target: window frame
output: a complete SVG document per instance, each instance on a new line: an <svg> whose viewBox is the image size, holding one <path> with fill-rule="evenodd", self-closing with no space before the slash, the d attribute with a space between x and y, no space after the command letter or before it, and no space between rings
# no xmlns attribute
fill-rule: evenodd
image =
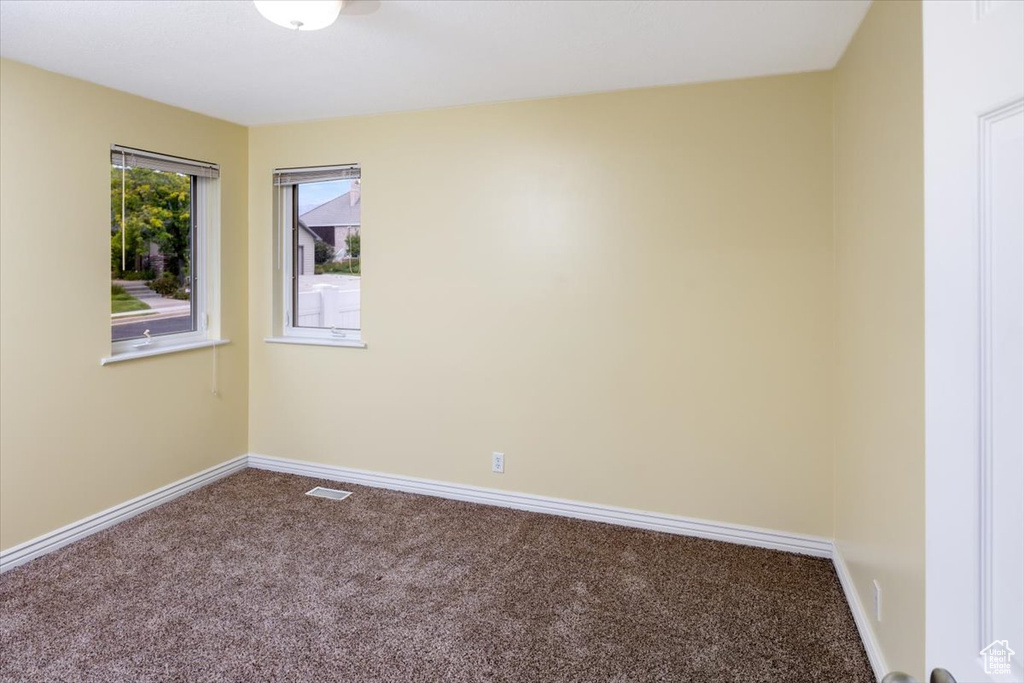
<svg viewBox="0 0 1024 683"><path fill-rule="evenodd" d="M305 344L361 348L365 348L361 319L359 329L349 328L330 328L298 326L294 324L294 317L298 308L299 289L297 275L300 269L298 262L299 240L299 218L298 187L303 184L361 178L361 168L359 164L339 165L293 169L275 169L274 201L275 212L276 261L280 271L275 299L278 303L276 315L275 336L266 338L266 342ZM295 178L294 182L280 183L276 182L277 177L287 174ZM362 289L360 285L360 309L362 305ZM302 179L302 175L308 175L308 179Z"/></svg>
<svg viewBox="0 0 1024 683"><path fill-rule="evenodd" d="M220 338L219 319L219 294L220 272L219 245L220 221L220 194L219 165L113 145L112 154L132 155L134 162L128 168L148 168L169 172L160 165L181 166L172 170L189 176L191 180L190 215L190 252L191 306L192 330L116 341L108 339L111 355L100 360L103 365L123 360L223 344L228 341ZM146 160L152 160L153 165L148 165ZM188 172L190 167L196 172Z"/></svg>

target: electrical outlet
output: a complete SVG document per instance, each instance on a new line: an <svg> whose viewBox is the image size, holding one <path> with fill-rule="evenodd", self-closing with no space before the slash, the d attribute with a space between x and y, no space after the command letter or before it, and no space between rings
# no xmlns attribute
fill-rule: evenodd
<svg viewBox="0 0 1024 683"><path fill-rule="evenodd" d="M881 622L882 618L882 593L881 586L878 580L874 578L873 582L874 592L874 604L875 618L877 622Z"/></svg>
<svg viewBox="0 0 1024 683"><path fill-rule="evenodd" d="M504 454L499 452L493 452L492 455L492 472L499 473L504 473Z"/></svg>

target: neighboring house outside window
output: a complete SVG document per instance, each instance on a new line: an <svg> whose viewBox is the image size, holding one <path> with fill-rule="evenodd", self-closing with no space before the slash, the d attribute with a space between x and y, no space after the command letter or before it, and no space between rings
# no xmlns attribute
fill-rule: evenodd
<svg viewBox="0 0 1024 683"><path fill-rule="evenodd" d="M299 276L315 273L315 263L316 243L319 238L308 228L306 227L300 219L299 224L300 229L298 236L298 254L297 263Z"/></svg>
<svg viewBox="0 0 1024 683"><path fill-rule="evenodd" d="M353 180L349 191L331 200L300 213L299 220L316 236L334 248L334 260L340 260L350 256L349 236L359 234L361 223L361 185L359 180Z"/></svg>

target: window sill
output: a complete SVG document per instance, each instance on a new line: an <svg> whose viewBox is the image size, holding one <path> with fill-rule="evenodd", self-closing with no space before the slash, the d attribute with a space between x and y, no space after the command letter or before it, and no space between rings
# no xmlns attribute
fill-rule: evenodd
<svg viewBox="0 0 1024 683"><path fill-rule="evenodd" d="M101 366L115 363L149 357L224 345L228 344L231 340L221 339L191 342L174 345L158 346L120 353L100 359Z"/></svg>
<svg viewBox="0 0 1024 683"><path fill-rule="evenodd" d="M348 339L334 339L323 337L269 337L264 340L268 343L283 344L310 345L321 346L337 347L360 348L364 349L367 347L366 343L360 340Z"/></svg>

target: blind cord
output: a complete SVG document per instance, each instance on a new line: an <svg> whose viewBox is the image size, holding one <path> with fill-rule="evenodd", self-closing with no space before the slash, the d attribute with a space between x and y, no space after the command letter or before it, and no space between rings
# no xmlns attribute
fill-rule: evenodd
<svg viewBox="0 0 1024 683"><path fill-rule="evenodd" d="M217 346L215 345L211 347L212 349L212 373L211 394L214 396L218 396L217 379Z"/></svg>
<svg viewBox="0 0 1024 683"><path fill-rule="evenodd" d="M126 218L125 214L126 206L126 199L125 195L126 185L126 172L125 153L122 151L122 212L121 228L122 236L122 272L126 271Z"/></svg>

